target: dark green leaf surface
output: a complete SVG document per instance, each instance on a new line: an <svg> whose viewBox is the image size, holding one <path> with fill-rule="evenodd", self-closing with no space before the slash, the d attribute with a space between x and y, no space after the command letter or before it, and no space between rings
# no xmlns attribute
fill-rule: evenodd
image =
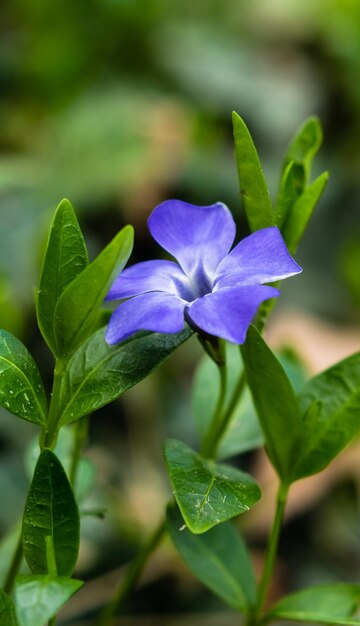
<svg viewBox="0 0 360 626"><path fill-rule="evenodd" d="M283 167L284 172L291 162L303 165L305 170L305 183L308 184L311 166L313 158L320 148L322 141L322 131L320 122L317 117L310 117L302 124L289 145L284 158Z"/></svg>
<svg viewBox="0 0 360 626"><path fill-rule="evenodd" d="M66 287L88 264L88 255L85 242L74 211L70 202L64 198L57 208L50 230L42 267L36 304L38 324L44 338L53 352L56 353L56 343L54 333L54 314L57 301Z"/></svg>
<svg viewBox="0 0 360 626"><path fill-rule="evenodd" d="M16 612L19 626L44 626L74 594L83 586L83 582L78 580L62 577L52 577L43 575L31 576L21 575L16 578L15 592Z"/></svg>
<svg viewBox="0 0 360 626"><path fill-rule="evenodd" d="M323 193L329 178L328 172L325 172L312 183L308 186L300 197L296 201L291 210L288 214L282 229L282 233L290 253L295 253L313 212Z"/></svg>
<svg viewBox="0 0 360 626"><path fill-rule="evenodd" d="M214 593L236 610L245 611L248 606L254 604L256 596L256 583L252 566L246 547L239 534L231 523L223 523L200 535L195 535L183 526L183 520L176 506L168 507L167 520L170 535L181 557L197 578Z"/></svg>
<svg viewBox="0 0 360 626"><path fill-rule="evenodd" d="M261 495L260 489L252 477L232 467L204 459L198 454L180 441L168 440L165 444L165 457L169 475L175 497L188 528L194 533L203 533L218 524L247 511L260 499Z"/></svg>
<svg viewBox="0 0 360 626"><path fill-rule="evenodd" d="M245 344L241 347L247 378L265 437L268 455L283 482L290 482L294 464L302 439L302 423L298 403L292 386L282 366L255 328L250 326Z"/></svg>
<svg viewBox="0 0 360 626"><path fill-rule="evenodd" d="M65 288L56 305L54 316L54 333L56 341L57 353L62 356L66 356L72 353L90 333L97 319L100 307L116 273L119 273L126 263L131 253L133 244L133 230L132 226L126 226L118 234L98 256L93 262L89 265Z"/></svg>
<svg viewBox="0 0 360 626"><path fill-rule="evenodd" d="M351 618L359 605L360 601L360 586L349 584L332 584L315 587L291 594L285 597L271 609L268 615L273 619L283 619L324 624L338 624L346 626L351 626L360 624L360 618Z"/></svg>
<svg viewBox="0 0 360 626"><path fill-rule="evenodd" d="M37 367L32 357L26 348L19 340L9 333L0 329L0 405L12 413L28 421L38 424L44 424L47 411L47 403L43 383Z"/></svg>
<svg viewBox="0 0 360 626"><path fill-rule="evenodd" d="M14 606L12 601L8 595L0 588L0 626L21 626L21 624L18 625L15 615Z"/></svg>
<svg viewBox="0 0 360 626"><path fill-rule="evenodd" d="M360 352L351 356L315 377L308 382L299 396L300 406L304 414L303 423L304 434L302 451L301 455L297 454L298 462L294 471L297 479L320 471L347 445L360 430Z"/></svg>
<svg viewBox="0 0 360 626"><path fill-rule="evenodd" d="M235 146L235 153L241 194L244 208L250 227L252 231L275 225L275 216L273 211L270 197L257 152L250 134L243 120L237 113L233 112L233 122Z"/></svg>
<svg viewBox="0 0 360 626"><path fill-rule="evenodd" d="M281 231L287 217L299 196L303 193L305 185L305 170L303 164L296 163L291 161L285 170L281 180L279 193L275 209L276 223Z"/></svg>
<svg viewBox="0 0 360 626"><path fill-rule="evenodd" d="M24 555L31 571L35 574L44 574L48 573L46 543L46 537L52 537L55 554L58 575L67 576L71 574L76 563L79 547L79 513L69 481L61 464L54 453L46 449L41 454L37 463L27 499L23 519L23 545Z"/></svg>
<svg viewBox="0 0 360 626"><path fill-rule="evenodd" d="M189 328L177 334L170 335L150 333L143 336L134 337L126 342L111 347L104 340L105 330L101 329L89 338L71 358L66 367L63 378L61 392L61 418L59 422L63 425L69 423L89 413L114 400L124 392L147 376L193 333Z"/></svg>

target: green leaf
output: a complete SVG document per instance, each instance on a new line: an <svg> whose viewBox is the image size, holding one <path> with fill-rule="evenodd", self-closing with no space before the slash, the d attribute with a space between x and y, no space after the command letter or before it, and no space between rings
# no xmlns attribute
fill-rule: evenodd
<svg viewBox="0 0 360 626"><path fill-rule="evenodd" d="M65 577L71 574L76 563L79 547L79 513L70 483L60 462L54 453L46 449L41 454L37 463L27 499L23 519L23 545L24 555L31 571L35 574L46 574L48 570L46 539L49 535L52 539L55 553L57 573Z"/></svg>
<svg viewBox="0 0 360 626"><path fill-rule="evenodd" d="M16 577L15 594L16 612L19 626L44 626L75 593L83 586L83 582L65 577L52 577L44 575L32 576L20 575Z"/></svg>
<svg viewBox="0 0 360 626"><path fill-rule="evenodd" d="M14 606L12 601L8 595L0 588L0 626L19 626L16 620Z"/></svg>
<svg viewBox="0 0 360 626"><path fill-rule="evenodd" d="M93 262L89 265L65 288L56 305L54 315L54 332L58 356L68 356L88 337L98 316L100 307L114 277L115 273L119 273L126 263L131 253L133 242L133 230L132 226L126 226L118 234L98 256Z"/></svg>
<svg viewBox="0 0 360 626"><path fill-rule="evenodd" d="M25 346L15 337L6 331L0 329L0 405L15 415L33 423L41 425L45 423L45 418L47 411L47 404L45 392L41 377L35 362Z"/></svg>
<svg viewBox="0 0 360 626"><path fill-rule="evenodd" d="M249 131L241 117L234 111L232 116L233 122L235 146L235 151L240 189L244 208L251 230L255 231L266 227L275 225L275 217L273 211L270 197L258 155Z"/></svg>
<svg viewBox="0 0 360 626"><path fill-rule="evenodd" d="M286 483L290 481L293 470L294 460L297 456L302 437L302 423L298 403L292 386L282 366L255 328L250 326L245 344L241 347L248 382L258 414L265 438L268 455L281 480Z"/></svg>
<svg viewBox="0 0 360 626"><path fill-rule="evenodd" d="M299 621L332 624L338 624L346 626L351 626L360 624L360 618L351 618L359 605L360 601L360 586L349 584L332 584L319 586L300 591L286 596L272 608L266 617L273 619L283 619Z"/></svg>
<svg viewBox="0 0 360 626"><path fill-rule="evenodd" d="M175 497L188 528L194 533L202 533L216 525L249 510L261 498L261 492L259 487L251 476L229 466L219 464L205 459L183 443L175 440L168 440L165 444L165 458Z"/></svg>
<svg viewBox="0 0 360 626"><path fill-rule="evenodd" d="M320 122L317 117L310 117L303 123L296 133L289 145L284 158L283 165L283 171L285 171L291 162L303 165L305 172L305 184L308 184L309 180L312 161L315 155L318 151L322 142L322 131Z"/></svg>
<svg viewBox="0 0 360 626"><path fill-rule="evenodd" d="M293 206L298 198L303 193L305 186L305 170L304 165L291 161L288 165L284 172L281 180L279 193L275 210L276 224L281 231L284 223Z"/></svg>
<svg viewBox="0 0 360 626"><path fill-rule="evenodd" d="M360 352L358 352L318 375L308 382L299 396L299 402L304 416L303 421L303 443L300 454L295 455L298 461L294 469L294 474L297 479L319 472L330 463L333 459L353 438L360 430L360 421L359 417L360 405Z"/></svg>
<svg viewBox="0 0 360 626"><path fill-rule="evenodd" d="M292 208L288 213L287 218L282 228L282 234L289 250L292 254L296 251L305 230L313 212L323 193L329 178L328 172L325 172L306 188L304 192L296 201Z"/></svg>
<svg viewBox="0 0 360 626"><path fill-rule="evenodd" d="M256 595L256 582L250 558L245 545L239 534L231 523L223 523L200 535L195 535L183 526L183 521L177 506L170 506L167 512L167 522L170 535L180 555L189 568L200 581L224 601L236 610L244 611L255 603Z"/></svg>
<svg viewBox="0 0 360 626"><path fill-rule="evenodd" d="M178 347L193 333L189 328L180 333L171 335L148 333L143 336L136 335L127 341L117 345L111 346L106 343L104 337L106 330L102 329L89 338L71 358L68 362L63 375L61 391L60 425L67 424L95 410L112 401L147 376L157 367Z"/></svg>
<svg viewBox="0 0 360 626"><path fill-rule="evenodd" d="M60 296L69 283L80 274L88 264L88 255L85 242L74 211L70 202L65 199L60 202L57 208L51 225L41 271L39 286L36 302L36 308L38 324L44 338L53 352L56 354L56 341L54 333L54 314L56 305Z"/></svg>

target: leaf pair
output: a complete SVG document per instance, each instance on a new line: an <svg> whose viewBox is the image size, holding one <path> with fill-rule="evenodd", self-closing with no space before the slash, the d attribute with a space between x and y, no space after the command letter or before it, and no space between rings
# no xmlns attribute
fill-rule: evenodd
<svg viewBox="0 0 360 626"><path fill-rule="evenodd" d="M96 322L99 308L108 290L115 271L120 271L126 263L131 253L133 242L133 230L131 226L125 227L98 256L93 262L89 264L86 245L75 214L69 201L63 200L57 208L50 230L41 273L36 307L38 323L44 338L53 352L58 357L66 357L73 352L92 331Z"/></svg>
<svg viewBox="0 0 360 626"><path fill-rule="evenodd" d="M255 328L250 326L242 352L247 378L265 438L267 450L270 459L282 481L287 484L320 471L347 445L360 430L359 412L360 406L360 353L355 354L337 364L309 381L297 397L282 366Z"/></svg>

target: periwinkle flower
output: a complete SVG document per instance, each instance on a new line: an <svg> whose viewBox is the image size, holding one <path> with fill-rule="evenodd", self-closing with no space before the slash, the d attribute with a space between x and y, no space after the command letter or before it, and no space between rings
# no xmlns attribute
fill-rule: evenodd
<svg viewBox="0 0 360 626"><path fill-rule="evenodd" d="M155 240L176 259L177 263L169 260L154 260L142 262L125 269L115 281L107 296L107 300L128 299L119 305L112 315L107 330L106 339L109 344L118 343L138 331L145 330L163 333L177 333L183 329L185 320L196 330L239 344L245 341L247 330L260 304L264 301L281 294L276 288L265 284L289 277L303 271L289 253L278 228L270 227L257 231L245 238L230 251L235 237L235 223L229 209L222 202L207 206L196 206L177 200L168 200L156 207L148 219L149 230Z"/></svg>

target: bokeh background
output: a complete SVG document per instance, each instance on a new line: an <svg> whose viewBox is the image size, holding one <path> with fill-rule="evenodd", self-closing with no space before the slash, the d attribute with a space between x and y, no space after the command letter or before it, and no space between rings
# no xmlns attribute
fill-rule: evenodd
<svg viewBox="0 0 360 626"><path fill-rule="evenodd" d="M160 252L147 234L146 219L155 204L172 196L203 205L222 199L232 210L242 236L248 232L241 206L233 152L231 110L235 110L245 119L256 143L271 192L276 193L282 155L293 133L308 115L319 115L324 129L324 143L315 163L315 174L330 169L330 182L299 249L298 259L305 272L284 287L282 301L273 318L268 335L274 346L290 346L297 351L311 375L360 347L360 3L356 0L183 0L171 3L166 0L2 0L0 33L0 326L18 335L35 354L46 382L51 383L52 360L35 327L34 298L43 248L52 213L63 196L73 202L93 256L127 222L137 228L133 261L156 257ZM169 360L168 366L92 418L86 455L96 471L85 509L107 509L104 519L87 515L83 522L83 541L77 575L93 580L63 618L89 620L108 595L123 566L158 521L170 492L162 461L161 441L170 433L196 446L196 435L191 413L191 379L200 351L194 339ZM273 593L331 579L360 580L359 445L355 442L322 476L299 483L290 502ZM197 584L167 543L147 570L142 585L125 608L140 615L132 624L161 623L161 614L167 614L165 624L179 623L171 615L221 613L224 626L228 618L223 605ZM0 508L1 554L5 554L8 536L21 513L29 479L22 456L29 447L35 430L4 412L0 413L0 494L7 505ZM259 564L272 510L271 494L248 521L241 522L253 548L255 562ZM252 470L270 495L276 482L260 452L233 461Z"/></svg>

